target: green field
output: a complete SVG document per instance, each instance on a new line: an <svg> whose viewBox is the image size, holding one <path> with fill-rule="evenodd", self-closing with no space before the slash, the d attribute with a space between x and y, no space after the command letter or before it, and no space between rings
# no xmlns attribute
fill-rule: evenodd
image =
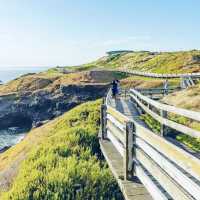
<svg viewBox="0 0 200 200"><path fill-rule="evenodd" d="M155 52L141 51L113 56L106 56L86 65L82 67L86 67L85 66L92 68L92 69L100 67L116 69L117 68L124 68L142 71L145 71L159 73L178 73L195 72L199 72L200 70L200 51L198 50L193 50L192 51L188 51L166 52Z"/></svg>

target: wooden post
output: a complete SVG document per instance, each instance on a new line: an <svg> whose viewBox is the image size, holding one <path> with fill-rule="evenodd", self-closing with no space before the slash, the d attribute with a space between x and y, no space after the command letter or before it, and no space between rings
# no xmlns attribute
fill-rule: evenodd
<svg viewBox="0 0 200 200"><path fill-rule="evenodd" d="M103 104L101 106L101 139L105 139L106 137L106 106L107 105Z"/></svg>
<svg viewBox="0 0 200 200"><path fill-rule="evenodd" d="M129 122L126 123L126 130L125 147L124 164L124 180L129 180L127 179L132 178L133 174L133 152L134 154L133 147L134 149L133 142L134 127L134 123L129 121Z"/></svg>
<svg viewBox="0 0 200 200"><path fill-rule="evenodd" d="M163 124L161 124L161 128L160 133L162 137L166 136L167 134L166 130L166 126ZM160 111L160 116L164 118L167 118L167 112L163 110Z"/></svg>

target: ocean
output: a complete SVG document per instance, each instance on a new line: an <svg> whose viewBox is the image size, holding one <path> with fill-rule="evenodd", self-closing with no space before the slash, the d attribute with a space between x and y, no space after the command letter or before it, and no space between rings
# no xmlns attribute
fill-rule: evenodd
<svg viewBox="0 0 200 200"><path fill-rule="evenodd" d="M0 80L4 83L6 83L24 74L31 73L35 73L39 72L44 71L50 68L51 67L6 67L4 68L0 67ZM1 130L0 128L0 150L8 146L12 146L16 144L23 139L26 133L22 132L17 133L19 132L12 133L11 131L7 130Z"/></svg>
<svg viewBox="0 0 200 200"><path fill-rule="evenodd" d="M35 73L47 70L48 69L52 67L0 67L0 80L4 83L5 83L18 77L24 74L31 73Z"/></svg>

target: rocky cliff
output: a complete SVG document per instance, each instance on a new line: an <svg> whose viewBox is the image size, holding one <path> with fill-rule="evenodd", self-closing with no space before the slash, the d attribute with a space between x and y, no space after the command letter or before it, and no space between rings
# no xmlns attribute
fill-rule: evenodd
<svg viewBox="0 0 200 200"><path fill-rule="evenodd" d="M94 100L103 97L107 91L111 80L119 75L114 74L111 72L93 71L91 72L86 72L63 74L33 74L21 77L7 84L8 85L1 86L0 90L1 94L0 99L0 128L2 129L12 127L30 128L41 125L47 120L53 119L77 105L87 101Z"/></svg>

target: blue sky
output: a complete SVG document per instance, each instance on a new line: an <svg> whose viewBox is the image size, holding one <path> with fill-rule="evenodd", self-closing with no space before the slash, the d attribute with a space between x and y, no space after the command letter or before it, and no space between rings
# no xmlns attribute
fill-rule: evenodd
<svg viewBox="0 0 200 200"><path fill-rule="evenodd" d="M91 61L103 55L108 50L123 49L160 51L179 50L200 49L200 11L200 0L101 0L0 0L0 68L4 68L8 66L44 66L67 65L75 65Z"/></svg>

